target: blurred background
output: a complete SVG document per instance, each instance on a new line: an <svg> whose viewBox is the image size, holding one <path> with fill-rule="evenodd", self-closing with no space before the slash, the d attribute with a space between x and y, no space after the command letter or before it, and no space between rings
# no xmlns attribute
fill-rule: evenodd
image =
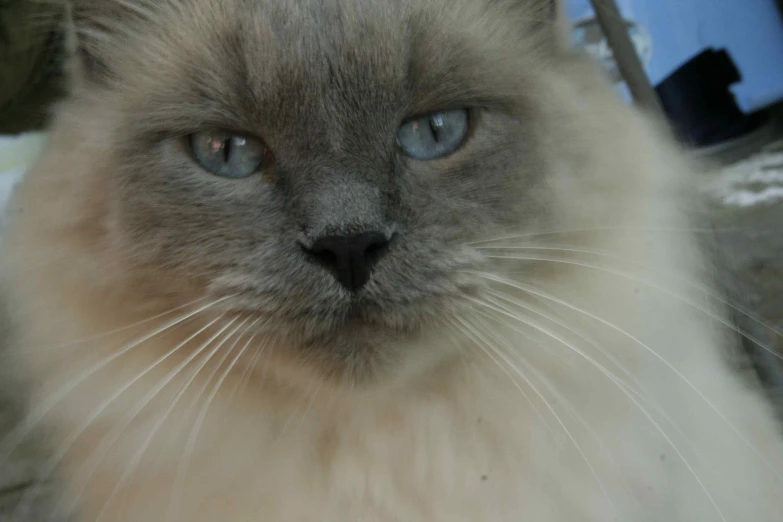
<svg viewBox="0 0 783 522"><path fill-rule="evenodd" d="M731 301L772 327L766 329L738 315L738 326L783 355L783 337L772 330L783 331L783 0L562 0L574 45L584 49L605 70L620 97L666 119L680 139L695 153L715 165L697 180L709 212L719 264L732 276ZM46 126L51 105L62 95L64 44L62 28L65 0L0 0L0 212L15 186L46 143ZM10 509L32 483L33 471L41 459L32 444L0 468L0 522L8 520ZM783 394L779 360L747 340L748 368L757 370L773 392ZM17 413L4 398L10 385L0 377L0 439L17 420ZM43 503L33 511L46 513Z"/></svg>

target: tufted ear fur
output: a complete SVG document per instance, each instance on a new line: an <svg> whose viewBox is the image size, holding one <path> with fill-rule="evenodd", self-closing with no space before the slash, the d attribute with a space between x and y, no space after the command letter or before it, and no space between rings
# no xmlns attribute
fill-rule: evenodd
<svg viewBox="0 0 783 522"><path fill-rule="evenodd" d="M550 23L555 22L558 16L560 9L561 0L505 0L513 5L517 9L524 13L530 18L540 23Z"/></svg>
<svg viewBox="0 0 783 522"><path fill-rule="evenodd" d="M161 9L177 9L176 4L168 0L66 0L68 16L68 29L71 54L70 70L73 82L84 81L101 84L112 78L111 63L123 48L123 43L135 32L144 26L145 21L154 19ZM564 9L560 8L563 0L485 0L490 3L507 10L511 16L517 17L527 30L532 30L555 42L568 42L564 23L560 23Z"/></svg>
<svg viewBox="0 0 783 522"><path fill-rule="evenodd" d="M521 23L529 30L537 31L560 48L566 48L570 46L570 25L565 13L564 0L496 0L496 3L501 3L506 5L512 15L519 17Z"/></svg>
<svg viewBox="0 0 783 522"><path fill-rule="evenodd" d="M560 8L560 2L557 0L543 0L545 13L553 20L556 20L559 14Z"/></svg>
<svg viewBox="0 0 783 522"><path fill-rule="evenodd" d="M115 50L121 48L123 42L138 24L151 17L158 4L166 1L156 2L152 0L67 0L68 28L69 45L72 56L71 65L71 72L74 81L86 80L100 83L111 77L111 56Z"/></svg>

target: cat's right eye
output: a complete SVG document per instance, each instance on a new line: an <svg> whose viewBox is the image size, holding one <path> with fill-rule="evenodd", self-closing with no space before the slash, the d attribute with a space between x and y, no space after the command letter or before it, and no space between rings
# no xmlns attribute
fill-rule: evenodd
<svg viewBox="0 0 783 522"><path fill-rule="evenodd" d="M468 134L469 126L469 111L465 109L441 111L421 116L405 121L397 131L397 142L400 148L409 156L416 159L425 160L434 159L448 155L455 151L463 142Z"/></svg>
<svg viewBox="0 0 783 522"><path fill-rule="evenodd" d="M189 136L190 147L198 163L206 170L215 175L228 178L245 178L257 172L262 165L268 152L264 144L260 139L244 134L222 130L199 131Z"/></svg>

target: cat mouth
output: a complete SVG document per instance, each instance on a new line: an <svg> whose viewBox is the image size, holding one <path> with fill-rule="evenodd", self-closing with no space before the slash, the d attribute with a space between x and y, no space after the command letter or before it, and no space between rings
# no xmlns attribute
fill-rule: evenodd
<svg viewBox="0 0 783 522"><path fill-rule="evenodd" d="M422 323L422 313L413 313L414 308L426 308L424 301L416 306L411 304L392 307L384 306L371 299L354 296L337 309L332 311L333 315L310 314L303 320L308 325L300 331L309 332L313 335L304 335L306 344L323 342L329 345L336 341L354 343L352 342L371 343L382 338L386 340L408 336L419 330ZM299 325L293 325L298 330Z"/></svg>
<svg viewBox="0 0 783 522"><path fill-rule="evenodd" d="M476 295L477 282L467 277L455 278L441 272L432 272L431 277L414 279L412 283L405 278L393 279L388 277L372 278L365 287L355 292L340 289L335 285L322 285L323 279L287 287L271 289L259 287L255 278L234 276L220 280L211 289L211 294L230 297L226 307L234 312L251 314L259 318L265 332L291 340L295 344L333 344L335 340L351 344L355 341L370 342L374 339L395 339L415 335L429 324L439 322L467 306L466 298Z"/></svg>

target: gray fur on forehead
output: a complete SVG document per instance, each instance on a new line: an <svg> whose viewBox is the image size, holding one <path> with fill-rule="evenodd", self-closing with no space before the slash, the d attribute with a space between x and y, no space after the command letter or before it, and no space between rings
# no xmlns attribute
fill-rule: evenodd
<svg viewBox="0 0 783 522"><path fill-rule="evenodd" d="M157 99L157 110L148 110L145 119L153 126L157 117L167 126L191 126L184 111L172 109L179 104L198 108L203 121L245 123L264 121L295 136L303 131L290 124L318 112L330 117L329 134L309 126L308 133L330 139L332 143L309 142L311 147L332 148L342 137L339 126L343 118L367 106L393 108L398 112L387 116L399 118L448 106L487 105L503 93L514 96L521 91L520 73L538 66L536 55L550 52L550 31L540 28L543 0L401 0L381 2L362 0L299 0L295 1L191 0L148 2L137 0L107 0L111 4L133 5L125 17L102 18L98 16L80 18L84 37L93 54L82 55L100 88L107 84L125 93L128 104L138 97L150 108ZM353 141L357 153L375 153L360 140ZM530 61L534 66L525 68L523 61ZM312 118L307 125L318 125Z"/></svg>
<svg viewBox="0 0 783 522"><path fill-rule="evenodd" d="M470 24L479 27L488 20L508 19L517 29L539 27L552 21L556 0L390 0L384 1L362 0L70 0L70 13L81 51L91 59L102 60L105 54L122 50L122 46L116 44L133 34L143 34L147 37L166 36L158 32L185 29L171 24L192 23L202 31L201 36L229 27L259 30L263 26L291 44L293 34L298 41L303 36L310 37L310 45L324 44L323 38L358 39L373 35L376 29L383 28L387 33L404 39L410 36L405 25L413 23L437 30L441 21L446 31L460 29L453 24Z"/></svg>

